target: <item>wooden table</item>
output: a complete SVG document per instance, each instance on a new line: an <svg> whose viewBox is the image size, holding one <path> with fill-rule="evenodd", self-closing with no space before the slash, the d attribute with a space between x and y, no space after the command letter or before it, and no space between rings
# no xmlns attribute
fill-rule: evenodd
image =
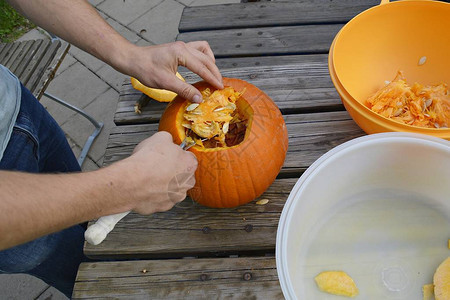
<svg viewBox="0 0 450 300"><path fill-rule="evenodd" d="M178 41L208 40L215 54L223 76L245 79L267 93L277 103L285 118L289 136L289 147L285 163L277 179L259 199L269 199L268 205L258 205L254 202L232 209L214 209L203 207L187 199L169 211L148 216L131 214L121 221L102 244L97 246L85 245L85 254L96 260L114 259L119 261L84 263L80 266L73 297L77 299L85 298L204 299L226 298L239 299L283 299L278 279L274 254L278 221L285 202L294 184L305 170L320 156L337 145L364 134L344 109L329 76L327 62L327 54L333 38L345 23L360 12L378 4L377 0L312 0L308 1L281 1L246 3L185 8L180 23ZM136 114L133 107L137 100L145 103L145 98L127 82L123 85L115 117L116 127L111 133L104 160L107 165L129 156L136 144L156 132L161 114L166 105L152 100L143 108L141 114ZM188 82L195 82L200 78L184 70L182 74Z"/></svg>

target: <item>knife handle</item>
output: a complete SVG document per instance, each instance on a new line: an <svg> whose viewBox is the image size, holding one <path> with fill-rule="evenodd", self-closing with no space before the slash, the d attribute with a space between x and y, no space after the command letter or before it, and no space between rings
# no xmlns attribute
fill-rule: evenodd
<svg viewBox="0 0 450 300"><path fill-rule="evenodd" d="M85 239L89 244L96 245L100 244L113 229L118 222L123 218L131 212L129 211L121 213L100 217L95 223L88 227L85 233Z"/></svg>

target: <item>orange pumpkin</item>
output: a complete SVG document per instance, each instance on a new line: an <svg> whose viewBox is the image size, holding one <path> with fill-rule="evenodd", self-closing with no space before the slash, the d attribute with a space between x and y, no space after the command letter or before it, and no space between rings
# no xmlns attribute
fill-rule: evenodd
<svg viewBox="0 0 450 300"><path fill-rule="evenodd" d="M221 208L238 206L249 202L261 195L271 184L278 174L284 162L288 146L288 136L284 120L277 106L266 94L250 83L237 79L223 78L224 87L232 87L236 92L244 92L236 102L237 111L247 119L245 134L243 140L237 145L213 148L204 148L197 145L189 149L195 154L198 160L198 168L195 174L196 182L194 188L188 191L188 195L197 202L205 206ZM175 144L181 144L186 136L186 129L183 125L185 111L190 102L178 96L168 105L159 123L159 130L171 133ZM206 82L202 81L193 85L201 91L208 88L212 91L216 90Z"/></svg>

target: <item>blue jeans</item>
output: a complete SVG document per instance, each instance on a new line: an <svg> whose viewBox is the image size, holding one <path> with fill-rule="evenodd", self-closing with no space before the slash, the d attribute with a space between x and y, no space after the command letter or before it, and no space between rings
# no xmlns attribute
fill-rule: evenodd
<svg viewBox="0 0 450 300"><path fill-rule="evenodd" d="M35 173L78 172L80 167L71 149L61 128L38 101L26 88L22 86L22 95L20 111L14 127L12 135L0 163L0 170L12 170ZM5 250L0 251L0 273L26 273L37 277L61 291L70 298L72 293L76 275L80 262L85 261L82 249L84 240L84 228L78 225Z"/></svg>

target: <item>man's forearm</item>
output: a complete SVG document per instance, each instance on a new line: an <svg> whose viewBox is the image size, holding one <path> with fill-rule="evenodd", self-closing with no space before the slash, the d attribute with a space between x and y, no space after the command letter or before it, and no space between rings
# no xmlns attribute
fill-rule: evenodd
<svg viewBox="0 0 450 300"><path fill-rule="evenodd" d="M120 71L126 73L125 66L126 52L133 48L134 46L113 29L86 0L81 0L8 0L9 3L37 25L104 61Z"/></svg>
<svg viewBox="0 0 450 300"><path fill-rule="evenodd" d="M59 174L43 175L4 171L0 171L0 250L28 241L33 239L101 216L130 210L133 208L123 202L128 198L123 194L127 187L122 187L114 168L107 168L89 173Z"/></svg>

